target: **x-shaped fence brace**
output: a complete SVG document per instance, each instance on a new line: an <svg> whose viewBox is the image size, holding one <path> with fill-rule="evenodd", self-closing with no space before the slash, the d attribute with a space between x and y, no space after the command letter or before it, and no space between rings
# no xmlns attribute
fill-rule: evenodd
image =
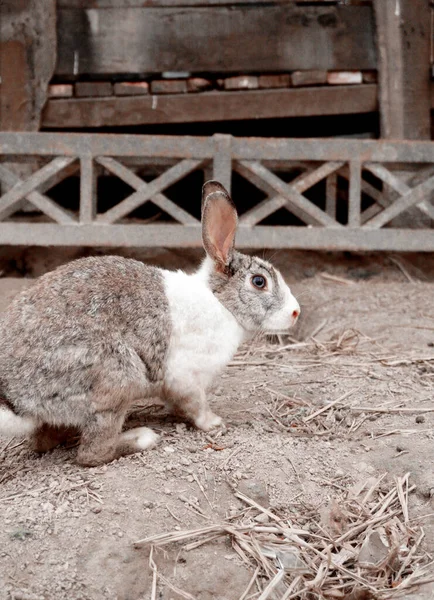
<svg viewBox="0 0 434 600"><path fill-rule="evenodd" d="M262 229L261 222L283 207L312 229L333 230L337 240L346 231L369 231L381 229L413 206L428 219L434 219L434 207L431 202L431 193L434 189L434 144L403 142L387 145L383 142L338 140L303 140L237 139L227 135L217 135L210 138L185 138L146 136L124 136L41 134L0 134L0 179L3 193L0 197L0 244L3 232L22 225L10 218L27 201L71 236L71 228L103 228L129 227L128 216L145 203L152 202L173 219L181 227L198 230L199 220L163 192L196 170L204 170L207 175L218 179L230 189L232 173L236 172L265 194L265 198L240 216L240 231ZM97 177L102 171L119 178L134 190L132 194L104 212L97 211ZM78 173L80 177L80 202L78 215L64 208L47 196L46 192L66 178ZM155 158L172 160L172 164L162 173L148 182L139 177L128 161L133 158L140 163L140 157L149 163ZM24 156L48 161L26 178L19 177L10 164ZM337 212L338 177L348 181L347 224L339 222ZM324 180L324 210L304 195L306 191ZM288 183L275 173L290 170L296 163L303 171ZM420 167L411 178L404 181L399 172L415 166ZM370 205L362 211L362 194L372 199ZM50 244L52 240L43 240L33 234L33 243ZM167 223L153 224L153 232L159 227L168 232ZM27 221L28 230L37 232L37 224ZM176 237L167 240L167 245L177 245ZM75 243L87 243L81 234ZM144 143L144 152L140 153L140 140ZM434 247L434 239L431 234L428 241ZM294 227L283 228L293 233ZM288 247L294 244L288 239ZM196 193L200 202L199 189Z"/></svg>

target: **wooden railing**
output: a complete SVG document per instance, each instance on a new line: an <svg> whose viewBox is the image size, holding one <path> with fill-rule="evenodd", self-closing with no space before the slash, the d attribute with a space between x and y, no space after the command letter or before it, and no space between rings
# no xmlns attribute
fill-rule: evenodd
<svg viewBox="0 0 434 600"><path fill-rule="evenodd" d="M18 245L127 246L196 246L201 243L200 222L179 202L175 202L164 193L168 188L194 171L203 170L207 177L218 179L230 190L233 171L237 173L265 194L265 199L241 214L237 242L239 247L267 247L323 249L434 251L434 230L430 228L434 215L431 193L434 189L434 142L397 142L343 139L307 139L234 138L228 135L216 135L211 137L30 133L0 133L0 181L3 193L0 197L0 244ZM102 213L97 210L97 177L106 172L128 184L135 192ZM72 212L46 195L48 190L70 175L80 175L80 210ZM132 212L151 200L172 221L143 224L129 218ZM307 226L260 225L262 221L282 208L295 216ZM153 163L168 167L151 181L145 181L137 173L138 166ZM42 165L25 178L18 176L13 163L36 160ZM324 193L313 202L303 194L322 180ZM44 222L20 211L24 202L30 202L43 216ZM290 172L295 164L301 173L287 183L278 174ZM406 214L405 228L394 226L397 217ZM192 191L200 204L200 189ZM338 184L347 181L347 191ZM339 212L336 206L339 190ZM421 221L421 227L410 228Z"/></svg>

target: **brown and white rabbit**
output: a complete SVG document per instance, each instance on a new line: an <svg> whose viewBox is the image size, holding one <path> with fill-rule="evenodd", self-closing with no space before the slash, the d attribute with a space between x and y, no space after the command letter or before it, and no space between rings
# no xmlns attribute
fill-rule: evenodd
<svg viewBox="0 0 434 600"><path fill-rule="evenodd" d="M141 451L154 445L159 437L146 426L121 433L126 413L139 398L160 396L173 410L181 413L205 432L222 424L222 419L211 412L206 399L206 391L213 379L227 364L247 336L260 330L277 331L288 329L298 318L300 307L279 272L261 258L244 255L233 249L238 217L235 207L223 186L212 180L203 186L202 207L202 227L203 243L207 256L198 271L190 275L147 266L137 261L114 256L84 258L65 265L43 276L32 286L17 296L0 319L0 431L9 435L31 435L35 451L43 452L59 444L73 430L82 434L77 459L80 465L92 466L108 462L122 455Z"/></svg>

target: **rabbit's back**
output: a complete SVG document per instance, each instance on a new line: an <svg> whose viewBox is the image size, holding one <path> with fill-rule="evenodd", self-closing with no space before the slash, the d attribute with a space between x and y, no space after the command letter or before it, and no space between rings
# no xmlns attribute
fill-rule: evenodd
<svg viewBox="0 0 434 600"><path fill-rule="evenodd" d="M163 379L165 361L170 335L170 324L161 271L133 260L114 256L79 259L43 276L32 286L20 294L7 309L0 322L0 379L8 400L22 413L44 412L41 418L64 422L81 420L88 404L90 393L96 389L130 388L133 395ZM77 414L69 420L72 405Z"/></svg>

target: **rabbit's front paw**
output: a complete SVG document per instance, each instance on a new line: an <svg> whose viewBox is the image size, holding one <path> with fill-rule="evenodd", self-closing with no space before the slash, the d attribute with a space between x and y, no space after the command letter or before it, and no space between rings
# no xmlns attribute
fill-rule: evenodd
<svg viewBox="0 0 434 600"><path fill-rule="evenodd" d="M205 431L209 431L215 428L223 426L223 422L222 418L209 411L201 415L195 420L195 424L198 429Z"/></svg>

